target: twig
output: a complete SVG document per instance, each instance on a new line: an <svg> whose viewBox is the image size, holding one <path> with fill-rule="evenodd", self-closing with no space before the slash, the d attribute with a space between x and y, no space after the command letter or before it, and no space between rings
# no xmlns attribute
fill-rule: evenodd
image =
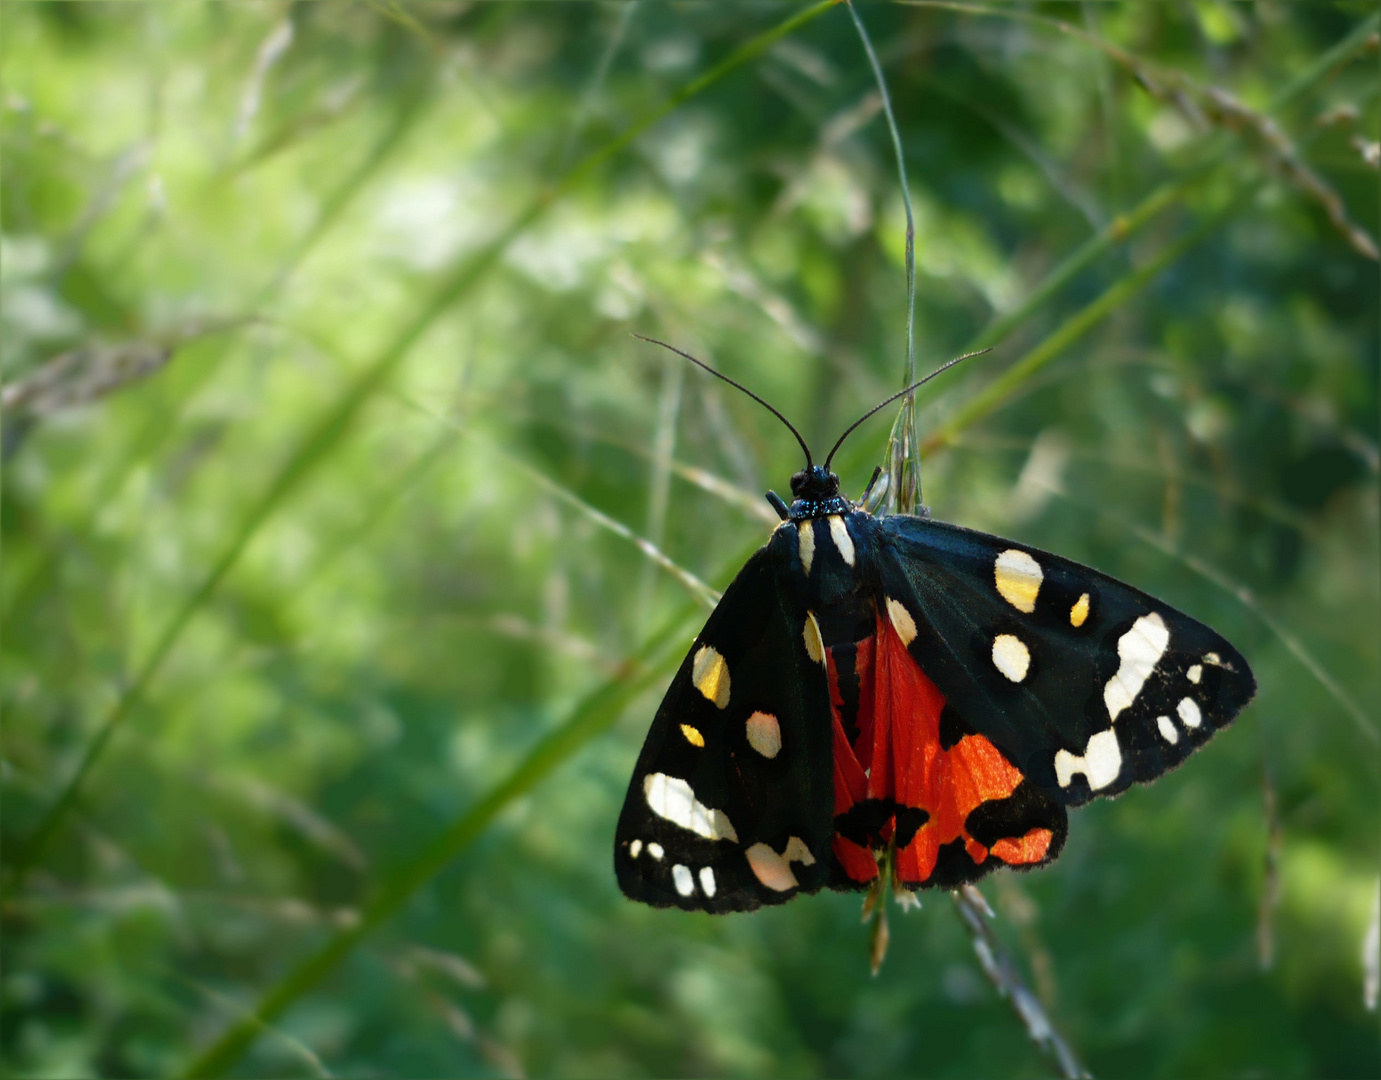
<svg viewBox="0 0 1381 1080"><path fill-rule="evenodd" d="M972 884L950 893L961 917L971 933L974 949L986 974L1001 996L1008 1000L1023 1022L1031 1039L1039 1046L1053 1055L1064 1078L1087 1078L1091 1076L1078 1061L1070 1047L1055 1029L1040 1002L1024 981L1006 948L988 924L995 914L981 893Z"/></svg>

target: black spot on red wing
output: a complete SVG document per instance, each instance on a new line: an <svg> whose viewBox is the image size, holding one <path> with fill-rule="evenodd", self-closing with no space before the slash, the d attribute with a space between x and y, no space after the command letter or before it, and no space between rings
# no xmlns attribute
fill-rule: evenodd
<svg viewBox="0 0 1381 1080"><path fill-rule="evenodd" d="M984 801L973 809L966 818L965 829L979 843L989 848L1002 839L1018 840L1034 829L1048 829L1054 835L1044 861L1052 861L1059 853L1067 833L1067 816L1063 807L1028 780L1024 779L1006 799Z"/></svg>
<svg viewBox="0 0 1381 1080"><path fill-rule="evenodd" d="M897 808L895 819L895 840L898 850L907 847L913 840L917 831L930 819L930 814L925 809L903 806Z"/></svg>
<svg viewBox="0 0 1381 1080"><path fill-rule="evenodd" d="M983 873L968 855L963 838L958 838L951 842L940 846L935 866L925 885L947 889L953 889L978 878Z"/></svg>
<svg viewBox="0 0 1381 1080"><path fill-rule="evenodd" d="M942 749L947 751L951 749L966 736L976 732L959 714L953 706L947 702L941 714L939 725L939 740Z"/></svg>
<svg viewBox="0 0 1381 1080"><path fill-rule="evenodd" d="M897 804L891 799L864 799L834 819L835 832L860 846L871 849L881 845L881 830L897 810Z"/></svg>

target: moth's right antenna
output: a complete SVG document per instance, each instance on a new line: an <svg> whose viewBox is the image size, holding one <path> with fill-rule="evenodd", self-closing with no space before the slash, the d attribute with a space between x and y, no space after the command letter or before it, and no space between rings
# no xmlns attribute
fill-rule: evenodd
<svg viewBox="0 0 1381 1080"><path fill-rule="evenodd" d="M831 460L846 438L862 423L887 405L923 385L943 372L964 360L992 351L992 347L965 354L949 361L918 381L889 397L871 409L851 425L840 437L825 460L825 467L828 471Z"/></svg>

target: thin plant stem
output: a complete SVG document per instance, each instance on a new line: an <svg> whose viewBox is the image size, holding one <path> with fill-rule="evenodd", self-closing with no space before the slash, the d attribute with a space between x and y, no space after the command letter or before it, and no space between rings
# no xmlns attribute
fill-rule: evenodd
<svg viewBox="0 0 1381 1080"><path fill-rule="evenodd" d="M850 0L848 8L875 76L895 155L906 220L905 248L906 303L906 360L902 381L904 387L915 382L914 318L915 296L915 225L905 165L905 157L887 83L873 45L854 3ZM888 490L889 509L894 512L909 513L922 504L921 469L914 392L905 398L889 440L888 454L891 483Z"/></svg>

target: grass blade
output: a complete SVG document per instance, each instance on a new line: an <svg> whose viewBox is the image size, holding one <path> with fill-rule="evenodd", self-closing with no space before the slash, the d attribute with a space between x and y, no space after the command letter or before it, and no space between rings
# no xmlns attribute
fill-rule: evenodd
<svg viewBox="0 0 1381 1080"><path fill-rule="evenodd" d="M440 833L416 859L389 878L362 912L358 923L340 932L297 965L188 1066L185 1077L218 1076L242 1056L261 1031L342 961L360 940L400 908L411 895L484 831L505 806L528 792L579 749L615 721L625 706L661 675L660 664L683 643L686 626L696 611L688 604L626 662L619 673L588 695L562 725L540 741L505 779Z"/></svg>
<svg viewBox="0 0 1381 1080"><path fill-rule="evenodd" d="M351 384L337 402L299 444L268 489L248 513L239 530L208 573L171 618L132 681L98 729L74 773L15 859L6 892L16 892L74 803L82 785L115 730L134 710L194 615L207 603L257 532L289 494L316 467L348 430L358 413L440 315L472 288L519 234L523 233L560 195L682 104L757 56L781 38L833 6L833 0L826 0L796 13L744 45L602 147L589 154L553 185L538 194L500 233L456 268L375 360Z"/></svg>
<svg viewBox="0 0 1381 1080"><path fill-rule="evenodd" d="M922 451L932 451L951 442L960 431L999 408L1028 380L1060 355L1066 348L1147 286L1164 270L1245 205L1248 187L1244 185L1218 209L1201 220L1199 224L1160 251L1143 266L1124 276L1096 299L1067 319L1051 334L960 408L922 442Z"/></svg>

